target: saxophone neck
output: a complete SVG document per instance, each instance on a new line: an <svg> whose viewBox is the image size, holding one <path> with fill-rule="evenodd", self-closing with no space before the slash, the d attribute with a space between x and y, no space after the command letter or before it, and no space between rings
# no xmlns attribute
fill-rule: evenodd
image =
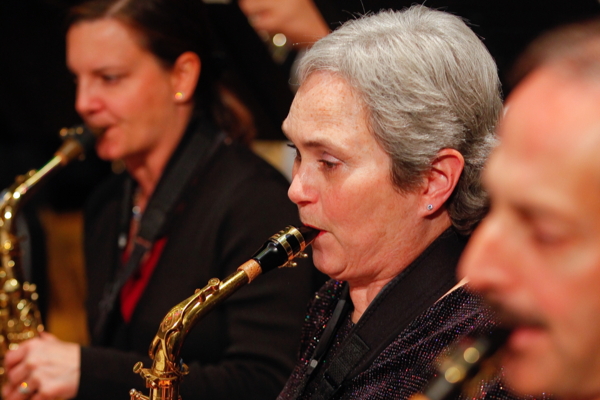
<svg viewBox="0 0 600 400"><path fill-rule="evenodd" d="M0 230L4 233L0 243L0 248L4 251L10 251L16 241L16 217L31 188L48 176L61 166L61 159L55 156L51 161L38 171L32 170L25 174L17 177L15 183L11 186L3 191L0 197Z"/></svg>
<svg viewBox="0 0 600 400"><path fill-rule="evenodd" d="M181 349L188 334L197 323L201 319L217 305L221 303L249 281L249 276L245 271L240 269L222 281L216 278L210 279L207 285L201 289L197 289L194 294L171 309L162 320L157 333L149 349L149 354L153 361L152 368L154 375L168 376L172 374L179 375L185 375L187 369L180 359Z"/></svg>
<svg viewBox="0 0 600 400"><path fill-rule="evenodd" d="M179 384L188 371L187 367L180 358L181 349L187 335L197 322L216 305L220 303L241 286L249 281L247 274L243 271L238 271L223 281L216 278L211 279L205 287L197 290L194 294L178 304L169 311L163 319L149 349L149 354L153 361L151 368L143 368L143 364L139 362L134 365L133 371L143 377L150 391L149 397L136 390L130 392L130 400L179 400Z"/></svg>
<svg viewBox="0 0 600 400"><path fill-rule="evenodd" d="M93 145L95 138L95 134L82 125L66 129L61 130L60 134L63 139L63 143L55 153L52 159L39 170L32 170L24 175L18 176L14 184L10 187L2 192L0 203L0 218L4 223L0 228L12 227L11 220L18 211L21 204L25 196L32 188L40 183L56 171L62 168L72 161L83 156Z"/></svg>

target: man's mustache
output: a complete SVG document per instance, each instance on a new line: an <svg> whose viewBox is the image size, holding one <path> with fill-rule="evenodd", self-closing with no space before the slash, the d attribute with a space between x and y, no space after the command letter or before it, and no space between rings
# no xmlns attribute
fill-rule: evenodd
<svg viewBox="0 0 600 400"><path fill-rule="evenodd" d="M548 328L548 324L544 318L538 314L512 308L501 301L493 298L484 297L486 302L495 314L495 318L501 327L511 330L520 327L528 327L540 329Z"/></svg>

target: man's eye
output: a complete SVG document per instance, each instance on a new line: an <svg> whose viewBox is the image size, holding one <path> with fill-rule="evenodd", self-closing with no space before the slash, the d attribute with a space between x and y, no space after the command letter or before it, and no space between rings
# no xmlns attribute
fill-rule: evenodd
<svg viewBox="0 0 600 400"><path fill-rule="evenodd" d="M536 233L534 236L534 240L540 245L547 246L554 246L560 243L562 238L552 235L540 233Z"/></svg>
<svg viewBox="0 0 600 400"><path fill-rule="evenodd" d="M566 242L568 237L564 233L551 230L537 228L533 230L532 235L533 239L538 246L553 248L557 247Z"/></svg>
<svg viewBox="0 0 600 400"><path fill-rule="evenodd" d="M288 143L287 146L295 151L295 156L296 160L301 160L301 156L299 151L295 145L291 143Z"/></svg>

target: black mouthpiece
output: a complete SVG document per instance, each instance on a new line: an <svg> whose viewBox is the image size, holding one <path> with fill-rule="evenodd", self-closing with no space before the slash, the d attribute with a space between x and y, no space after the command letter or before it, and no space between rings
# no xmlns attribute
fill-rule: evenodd
<svg viewBox="0 0 600 400"><path fill-rule="evenodd" d="M319 231L312 228L306 227L295 228L294 226L288 226L286 229L272 236L252 257L255 260L261 265L261 269L265 272L278 268L287 264L306 248L316 237Z"/></svg>
<svg viewBox="0 0 600 400"><path fill-rule="evenodd" d="M65 141L72 139L78 142L81 146L83 150L83 153L86 153L92 149L95 143L97 135L85 125L79 125L69 128L65 128L61 129L60 134L61 138Z"/></svg>
<svg viewBox="0 0 600 400"><path fill-rule="evenodd" d="M305 226L300 226L298 229L299 231L302 235L305 241L306 245L308 245L312 243L316 238L320 232L320 230Z"/></svg>

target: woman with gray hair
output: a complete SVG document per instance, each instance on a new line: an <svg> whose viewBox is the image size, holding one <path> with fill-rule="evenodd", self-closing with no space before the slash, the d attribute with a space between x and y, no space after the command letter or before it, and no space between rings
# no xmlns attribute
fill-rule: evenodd
<svg viewBox="0 0 600 400"><path fill-rule="evenodd" d="M478 181L482 166L495 141L493 131L502 105L495 63L477 36L458 17L417 5L401 12L385 12L353 20L315 44L302 61L300 72L301 84L283 128L297 152L289 197L297 204L302 222L321 231L313 244L314 262L318 269L331 277L312 302L305 321L300 360L278 399L404 399L420 390L435 373L436 359L458 336L485 332L494 325L490 311L484 308L480 300L458 284L455 277L456 264L472 229L486 213L488 200ZM486 393L500 399L511 397L494 381L480 385L480 398Z"/></svg>

